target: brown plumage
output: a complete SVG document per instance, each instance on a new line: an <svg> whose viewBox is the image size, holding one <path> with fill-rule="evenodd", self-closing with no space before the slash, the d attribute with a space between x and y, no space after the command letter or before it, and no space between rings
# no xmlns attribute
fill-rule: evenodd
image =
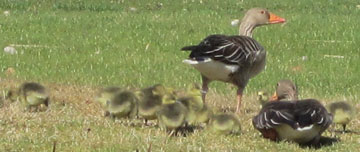
<svg viewBox="0 0 360 152"><path fill-rule="evenodd" d="M201 73L203 85L202 86L203 94L202 98L205 103L205 97L208 90L208 84L213 81L220 81L234 84L238 87L237 94L237 102L238 100L236 111L239 112L241 103L242 94L250 78L254 77L262 71L265 67L266 51L258 42L251 37L253 29L258 26L285 22L285 19L279 17L269 12L265 9L259 8L253 8L246 13L239 27L239 35L234 36L218 35L210 35L197 45L183 47L182 50L191 51L189 58L183 62L193 66Z"/></svg>
<svg viewBox="0 0 360 152"><path fill-rule="evenodd" d="M286 101L268 102L254 118L253 116L253 126L259 131L260 131L264 138L268 138L272 140L284 140L293 141L302 144L317 144L319 140L321 135L329 126L332 122L333 117L320 102L314 99L304 99L306 100Z"/></svg>
<svg viewBox="0 0 360 152"><path fill-rule="evenodd" d="M281 79L283 80L278 81L275 93L274 94L270 100L271 101L275 101L279 100L280 101L284 100L288 101L293 100L297 100L298 98L298 93L296 85L291 80L285 79Z"/></svg>

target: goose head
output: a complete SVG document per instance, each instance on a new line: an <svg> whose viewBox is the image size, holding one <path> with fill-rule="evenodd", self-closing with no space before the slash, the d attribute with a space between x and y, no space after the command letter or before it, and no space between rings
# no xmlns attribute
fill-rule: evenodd
<svg viewBox="0 0 360 152"><path fill-rule="evenodd" d="M270 12L266 9L262 8L253 8L249 10L248 10L241 21L241 23L239 29L239 35L243 35L252 37L252 30L258 26L272 24L282 23L286 22L286 20Z"/></svg>
<svg viewBox="0 0 360 152"><path fill-rule="evenodd" d="M271 101L280 100L297 100L298 98L297 89L296 85L290 80L284 79L282 80L280 80L277 84L276 91L273 96L271 100Z"/></svg>

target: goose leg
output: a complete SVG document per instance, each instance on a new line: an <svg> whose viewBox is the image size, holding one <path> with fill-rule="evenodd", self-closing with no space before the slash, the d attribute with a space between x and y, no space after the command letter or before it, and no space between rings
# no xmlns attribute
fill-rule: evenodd
<svg viewBox="0 0 360 152"><path fill-rule="evenodd" d="M201 89L202 93L202 99L204 104L205 102L206 95L208 91L208 85L210 82L210 80L204 76L202 74L202 91Z"/></svg>
<svg viewBox="0 0 360 152"><path fill-rule="evenodd" d="M240 87L237 91L237 102L236 113L240 113L241 104L242 100L243 89L240 89Z"/></svg>

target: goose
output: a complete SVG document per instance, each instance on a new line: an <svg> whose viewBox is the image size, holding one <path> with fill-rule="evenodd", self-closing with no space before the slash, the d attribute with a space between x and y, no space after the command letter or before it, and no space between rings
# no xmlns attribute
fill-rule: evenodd
<svg viewBox="0 0 360 152"><path fill-rule="evenodd" d="M137 116L138 110L138 99L136 95L132 92L127 90L125 90L115 93L110 100L107 100L106 105L107 112L109 113L110 117L114 119L118 118L122 118L126 117L129 118L133 118Z"/></svg>
<svg viewBox="0 0 360 152"><path fill-rule="evenodd" d="M243 92L250 78L254 77L258 74L265 68L266 54L264 47L259 44L252 36L253 30L258 26L279 23L284 23L285 19L277 16L265 9L261 8L252 8L246 12L239 27L239 35L228 36L216 34L217 35L211 35L202 40L198 45L186 46L180 49L184 51L191 51L188 59L183 60L184 63L192 65L197 70L201 73L202 79L202 98L204 103L207 91L208 93L208 86L211 81L219 81L231 83L237 86L237 103L236 112L240 112L240 110Z"/></svg>
<svg viewBox="0 0 360 152"><path fill-rule="evenodd" d="M213 115L213 110L206 104L204 104L202 108L196 113L196 117L195 122L197 124L208 123L211 118Z"/></svg>
<svg viewBox="0 0 360 152"><path fill-rule="evenodd" d="M202 100L202 96L200 88L201 87L197 84L193 84L187 89L186 94L187 95L176 100L183 104L188 110L188 114L186 120L188 124L193 125L195 124L198 114L200 114L200 111L203 110L204 104Z"/></svg>
<svg viewBox="0 0 360 152"><path fill-rule="evenodd" d="M222 114L217 114L212 117L210 121L210 128L211 128L213 132L223 134L236 134L240 133L241 129L240 121L236 115L231 113L220 113Z"/></svg>
<svg viewBox="0 0 360 152"><path fill-rule="evenodd" d="M139 117L144 118L144 121L145 125L148 125L148 120L154 120L157 118L156 113L159 109L162 104L162 101L165 94L174 94L174 93L171 88L167 88L161 84L156 84L154 85L143 89L137 92L137 95L139 99Z"/></svg>
<svg viewBox="0 0 360 152"><path fill-rule="evenodd" d="M109 114L106 109L107 109L107 101L110 101L113 97L117 93L121 91L123 91L123 89L119 87L111 86L112 87L107 87L102 89L97 93L95 97L95 101L99 103L104 111L105 111L104 116L108 116Z"/></svg>
<svg viewBox="0 0 360 152"><path fill-rule="evenodd" d="M264 106L268 101L269 103L270 98L269 100L269 94L268 93L263 91L259 91L257 95L258 95L258 100L260 103L261 107Z"/></svg>
<svg viewBox="0 0 360 152"><path fill-rule="evenodd" d="M49 105L49 94L47 89L42 85L38 83L34 82L25 82L20 86L18 91L19 99L26 107L27 111L31 111L33 107L37 110L39 105L44 104L47 108Z"/></svg>
<svg viewBox="0 0 360 152"><path fill-rule="evenodd" d="M168 131L173 131L178 129L183 126L186 122L187 115L188 113L188 109L181 103L177 101L176 100L175 96L171 94L165 94L163 100L162 99L162 104L158 111L156 113L157 118L160 128L161 128Z"/></svg>
<svg viewBox="0 0 360 152"><path fill-rule="evenodd" d="M296 85L291 80L285 79L281 79L283 80L278 81L275 93L274 94L271 98L270 101L281 100L279 101L283 100L287 101L292 100L297 100L298 98L298 94Z"/></svg>
<svg viewBox="0 0 360 152"><path fill-rule="evenodd" d="M332 114L328 113L326 109L318 100L312 99L303 99L305 100L287 101L282 101L270 102L266 103L259 113L252 119L253 127L260 131L264 138L267 138L274 141L278 141L285 140L295 142L301 144L316 144L318 143L322 133L327 129L332 122Z"/></svg>
<svg viewBox="0 0 360 152"><path fill-rule="evenodd" d="M334 102L329 105L328 108L331 114L332 113L334 117L333 123L342 125L343 129L343 131L341 132L345 133L346 129L346 125L350 122L354 114L354 110L351 105L344 101L337 101L339 102Z"/></svg>

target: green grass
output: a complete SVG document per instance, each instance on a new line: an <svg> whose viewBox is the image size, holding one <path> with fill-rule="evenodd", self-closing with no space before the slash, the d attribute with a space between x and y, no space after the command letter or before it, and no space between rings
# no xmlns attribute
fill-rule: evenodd
<svg viewBox="0 0 360 152"><path fill-rule="evenodd" d="M287 19L287 24L262 27L255 30L254 36L268 51L266 70L251 80L246 88L244 105L252 105L253 95L259 90L272 90L279 79L287 78L295 81L299 88L301 98L318 98L328 102L336 100L348 100L354 104L358 105L360 83L359 44L360 38L358 24L360 9L355 6L360 4L357 0L320 0L316 1L304 0L295 2L290 0L254 0L250 1L228 0L156 0L152 1L138 0L2 0L0 4L0 49L12 44L27 45L39 45L39 47L15 46L19 54L11 55L0 52L0 77L5 80L30 81L37 81L49 84L61 84L75 86L100 87L110 85L128 86L132 88L138 88L160 83L180 89L193 82L201 82L199 73L191 67L181 62L188 56L188 52L181 52L180 47L198 43L206 36L212 34L237 34L238 29L229 25L232 19L241 18L245 10L254 7L264 7L276 14ZM156 129L131 128L105 120L91 114L102 115L97 111L82 117L76 117L78 112L59 110L52 111L54 125L45 122L44 134L38 133L31 134L22 130L17 134L9 134L8 138L1 138L0 150L19 150L23 149L48 151L51 146L52 136L57 129L61 134L57 139L61 151L100 151L104 150L116 151L120 148L146 150L150 141L155 141L152 146L154 149L168 151L172 149L186 151L210 150L215 151L224 150L249 150L253 151L284 150L302 150L297 145L285 143L276 144L259 138L249 123L255 112L243 116L245 132L243 136L252 139L247 141L241 137L227 137L219 138L206 134L198 133L185 138L173 138L166 142L166 136ZM213 82L209 88L213 91L208 94L214 104L221 105L221 103L234 105L235 88L228 84ZM345 136L343 141L332 146L323 148L325 150L340 150L355 151L360 138ZM38 114L44 116L22 118L25 124L30 123L30 129L36 129L38 119L47 119L46 114ZM18 114L8 118L2 115L2 131L9 132L14 125L7 125L9 119L33 114ZM89 110L81 106L79 110L77 97L71 97L68 102L78 111L85 113ZM93 128L90 143L88 137L83 137L83 128L88 121ZM133 134L113 135L116 130L128 130ZM15 69L15 74L7 76L6 71L10 67ZM323 55L339 55L345 58L330 58ZM64 112L64 118L58 117L56 111ZM11 12L7 17L1 13L7 10ZM102 134L109 135L109 141L105 138ZM113 127L101 130L105 125ZM64 125L60 122L72 120ZM11 107L7 105L0 112ZM120 139L124 144L117 144ZM95 145L95 150L89 148ZM132 145L135 141L139 145ZM302 61L303 56L308 58ZM3 88L9 86L2 84ZM136 8L135 12L130 8Z"/></svg>

